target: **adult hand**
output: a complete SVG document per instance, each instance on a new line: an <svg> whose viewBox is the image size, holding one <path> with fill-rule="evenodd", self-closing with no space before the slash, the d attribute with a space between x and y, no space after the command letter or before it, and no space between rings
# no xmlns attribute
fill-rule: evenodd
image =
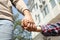
<svg viewBox="0 0 60 40"><path fill-rule="evenodd" d="M33 20L30 12L26 10L26 11L23 12L25 13L25 17L22 20L21 24L23 29L29 29L30 30L33 27L33 23L35 22ZM30 28L30 29L29 28Z"/></svg>
<svg viewBox="0 0 60 40"><path fill-rule="evenodd" d="M26 16L22 19L21 24L23 28L28 26L30 24L34 23L31 17L30 16ZM30 28L32 26L31 24Z"/></svg>
<svg viewBox="0 0 60 40"><path fill-rule="evenodd" d="M26 30L32 32L30 31L36 32L40 32L41 31L41 27L37 27L34 22L32 22L28 20L23 20L22 23L22 28Z"/></svg>

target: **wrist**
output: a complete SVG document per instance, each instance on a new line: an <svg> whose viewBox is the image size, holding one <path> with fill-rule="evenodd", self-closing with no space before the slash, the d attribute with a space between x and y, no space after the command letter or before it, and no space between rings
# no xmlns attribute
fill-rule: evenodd
<svg viewBox="0 0 60 40"><path fill-rule="evenodd" d="M41 32L41 30L42 32L41 27L37 27L37 32Z"/></svg>
<svg viewBox="0 0 60 40"><path fill-rule="evenodd" d="M31 16L31 14L29 10L27 9L26 9L23 11L25 17L26 16Z"/></svg>

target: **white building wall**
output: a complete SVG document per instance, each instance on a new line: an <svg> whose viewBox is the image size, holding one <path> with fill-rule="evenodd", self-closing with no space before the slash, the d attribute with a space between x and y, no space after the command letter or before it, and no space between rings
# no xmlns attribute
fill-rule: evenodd
<svg viewBox="0 0 60 40"><path fill-rule="evenodd" d="M39 0L34 0L34 3L32 5L37 3L38 8L34 7L33 6L31 14L33 18L35 23L36 23L37 26L42 25L46 25L48 23L55 23L60 21L60 4L56 1L58 0L55 0L56 5L53 9L50 2L48 1L50 0L44 0L46 1L46 5L48 5L49 13L45 16L43 16L43 14L40 9L39 5L42 5L42 2L41 4ZM60 36L56 37L44 37L41 33L33 32L32 33L32 39L34 40L60 40ZM39 23L39 19L36 19L36 15L39 15L40 17L40 21ZM32 7L30 4L28 5L31 7ZM33 0L31 0L31 1L32 1ZM44 6L43 7L44 9ZM56 39L54 39L54 38L55 38Z"/></svg>

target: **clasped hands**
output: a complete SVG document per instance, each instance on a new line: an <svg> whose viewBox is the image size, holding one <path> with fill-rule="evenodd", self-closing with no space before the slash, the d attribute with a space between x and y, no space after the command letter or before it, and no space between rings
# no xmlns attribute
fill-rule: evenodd
<svg viewBox="0 0 60 40"><path fill-rule="evenodd" d="M32 19L33 18L28 17L24 17L24 18L23 20L22 18L21 25L23 29L31 32L32 31L36 31L37 29L36 25L35 24Z"/></svg>
<svg viewBox="0 0 60 40"><path fill-rule="evenodd" d="M26 11L25 9L24 14L25 15L21 22L21 25L23 29L31 32L31 31L40 32L41 31L41 27L37 28L32 18L31 14L27 9Z"/></svg>

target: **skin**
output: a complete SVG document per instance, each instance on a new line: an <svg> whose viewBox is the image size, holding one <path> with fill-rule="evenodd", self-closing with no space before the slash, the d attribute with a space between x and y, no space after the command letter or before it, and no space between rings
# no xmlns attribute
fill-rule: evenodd
<svg viewBox="0 0 60 40"><path fill-rule="evenodd" d="M32 18L30 11L26 10L24 12L25 17L22 19L21 24L22 28L25 30L32 32L32 31L35 32L40 32L41 30L40 26L38 29L36 26Z"/></svg>

